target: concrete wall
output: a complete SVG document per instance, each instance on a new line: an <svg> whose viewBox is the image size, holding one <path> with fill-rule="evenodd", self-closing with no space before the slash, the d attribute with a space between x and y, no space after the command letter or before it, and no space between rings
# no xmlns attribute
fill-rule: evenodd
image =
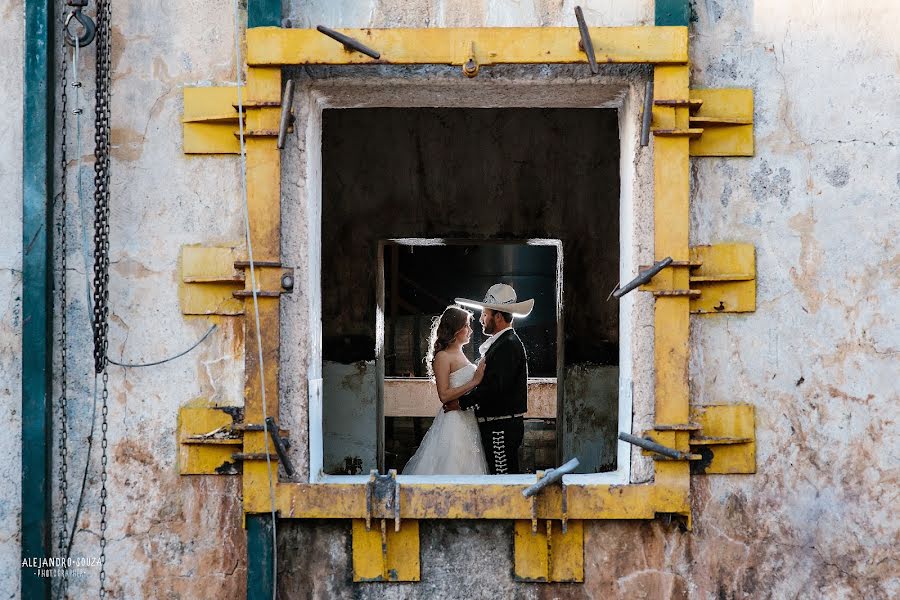
<svg viewBox="0 0 900 600"><path fill-rule="evenodd" d="M756 156L693 160L692 242L751 241L757 245L758 312L692 320L692 402L749 402L757 406L757 475L696 477L691 481L695 528L689 534L655 523L600 522L586 527L585 585L522 585L511 582L511 533L506 523L438 523L422 526L423 583L351 587L347 524L295 523L282 525L282 597L423 597L818 598L891 598L900 594L893 556L899 539L891 492L897 481L896 366L898 350L898 133L898 39L892 30L900 12L891 0L863 4L697 0L691 38L694 86L751 87L756 91ZM241 240L236 160L182 156L180 142L181 86L235 81L231 14L218 3L194 0L175 4L130 1L114 5L114 115L111 356L133 361L152 360L190 346L206 329L208 321L183 319L177 302L176 265L180 244ZM174 420L179 406L200 395L235 404L241 401L241 333L226 323L205 345L178 362L143 371L111 369L109 582L116 598L242 597L245 571L237 480L231 477L179 478L175 466ZM20 428L21 111L21 2L6 3L0 30L13 56L0 64L7 117L0 124L0 183L5 191L0 241L0 409L12 432ZM294 2L289 11L300 25L362 26L573 25L572 2ZM4 597L18 596L19 435L9 435L0 445L7 462L0 478L0 577ZM306 398L316 326L302 317L315 300L302 290L285 301L287 344L283 356L283 397ZM84 443L90 419L89 345L83 304L74 292L72 312L73 470L84 463ZM628 25L652 23L652 1L585 3L590 24ZM96 454L73 555L95 556L98 515ZM286 210L285 227L296 228L283 247L286 264L305 265L307 216ZM300 202L317 184L286 167L285 196ZM635 381L635 427L648 424L647 380ZM306 432L305 400L282 406L290 430ZM70 250L70 289L84 285L80 249ZM73 598L96 594L96 571L73 587ZM289 153L315 156L316 150L298 137ZM646 369L647 346L635 343L637 370ZM649 258L649 247L635 251L632 267ZM303 442L294 446L299 465L307 462ZM299 290L310 289L309 274L299 274ZM297 110L308 110L313 99L300 97ZM650 167L639 154L634 168ZM568 71L586 80L586 68Z"/></svg>
<svg viewBox="0 0 900 600"><path fill-rule="evenodd" d="M191 243L224 243L243 239L236 160L183 156L181 140L182 87L235 81L233 15L221 3L198 0L171 4L156 2L117 2L112 7L112 183L109 357L122 362L149 362L178 352L192 345L210 326L208 319L184 319L178 305L177 266L181 245ZM178 407L197 396L225 404L242 404L243 337L239 321L225 320L204 344L182 359L149 369L126 369L110 366L107 585L114 598L164 598L241 597L245 586L245 546L240 509L240 485L235 477L184 478L177 475L175 429ZM5 115L0 126L0 186L4 190L0 234L0 410L11 433L0 447L5 458L0 481L0 588L2 597L17 597L19 574L20 388L21 168L22 1L3 4L0 33L11 59L0 62ZM70 114L68 134L69 178L68 282L69 294L69 471L70 523L87 456L87 438L91 428L93 380L78 205L75 196L75 124ZM99 555L99 410L83 508L77 525L72 558L90 558ZM93 173L93 114L89 106L83 114L83 187L90 202ZM85 578L70 581L70 598L96 597L99 571L89 566ZM93 100L94 47L84 49L79 71L84 79L83 98ZM54 493L58 484L54 466Z"/></svg>
<svg viewBox="0 0 900 600"><path fill-rule="evenodd" d="M4 190L0 207L0 418L9 432L0 446L5 459L0 466L0 583L0 598L17 598L20 584L21 475L21 353L22 309L21 305L22 281L22 166L24 32L23 5L22 0L13 0L0 7L0 39L4 39L6 60L0 61L0 101L6 110L0 125L0 189Z"/></svg>

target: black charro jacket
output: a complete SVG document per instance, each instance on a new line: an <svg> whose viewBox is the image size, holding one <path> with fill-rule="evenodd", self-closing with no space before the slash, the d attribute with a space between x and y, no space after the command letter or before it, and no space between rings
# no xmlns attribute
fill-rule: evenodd
<svg viewBox="0 0 900 600"><path fill-rule="evenodd" d="M484 358L487 362L482 382L475 388L460 398L460 408L465 409L474 408L477 417L503 416L527 412L527 383L528 373L525 349L516 331L502 332L499 339L490 346Z"/></svg>

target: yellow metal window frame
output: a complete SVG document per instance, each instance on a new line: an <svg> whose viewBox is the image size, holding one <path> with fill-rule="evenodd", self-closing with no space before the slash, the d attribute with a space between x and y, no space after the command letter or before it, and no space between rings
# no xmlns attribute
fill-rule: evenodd
<svg viewBox="0 0 900 600"><path fill-rule="evenodd" d="M383 53L378 61L345 48L314 30L255 28L247 31L246 148L252 242L259 262L280 263L280 154L276 147L281 87L281 67L294 65L399 64L444 64L460 66L474 58L478 65L509 64L586 63L577 28L366 29L340 31ZM522 485L484 484L405 484L400 487L399 518L404 519L650 519L659 513L690 514L690 475L687 461L659 461L653 483L624 485L568 484L565 488L565 511L561 488L549 489L533 502L522 496ZM688 241L689 119L688 33L685 27L590 28L598 63L651 63L656 65L654 76L655 99L670 102L653 107L654 127L670 130L664 137L657 136L654 151L655 255L687 263L690 252ZM689 453L687 428L689 424L688 371L689 296L657 296L655 314L656 426L668 430L657 435L658 442ZM282 518L395 518L395 513L367 502L361 483L279 483L275 491L276 508ZM265 381L268 398L278 398L278 297L260 299L266 372ZM265 460L245 460L243 467L244 511L264 514L271 509ZM252 424L263 421L256 351L246 351L245 421ZM246 431L243 454L258 456L265 451L262 432ZM688 289L688 270L673 268L673 288ZM247 340L255 340L254 322L247 319ZM266 273L279 274L279 268L262 269L264 290ZM268 401L270 413L277 418L277 402Z"/></svg>

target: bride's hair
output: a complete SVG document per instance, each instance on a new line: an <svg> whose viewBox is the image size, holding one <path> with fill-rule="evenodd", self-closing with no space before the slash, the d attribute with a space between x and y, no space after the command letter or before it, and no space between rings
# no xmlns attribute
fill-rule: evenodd
<svg viewBox="0 0 900 600"><path fill-rule="evenodd" d="M472 312L451 305L446 308L440 316L433 319L428 353L425 360L429 376L434 376L433 363L435 355L448 347L458 332L472 320Z"/></svg>

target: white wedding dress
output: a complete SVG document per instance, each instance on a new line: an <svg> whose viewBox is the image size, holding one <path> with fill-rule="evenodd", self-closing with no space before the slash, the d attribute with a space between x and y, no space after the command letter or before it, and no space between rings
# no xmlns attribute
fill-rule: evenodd
<svg viewBox="0 0 900 600"><path fill-rule="evenodd" d="M482 475L489 473L481 442L478 424L473 411L457 410L445 413L441 407L418 449L402 471L402 475ZM451 388L462 386L472 379L477 367L470 363L450 374L449 383Z"/></svg>

